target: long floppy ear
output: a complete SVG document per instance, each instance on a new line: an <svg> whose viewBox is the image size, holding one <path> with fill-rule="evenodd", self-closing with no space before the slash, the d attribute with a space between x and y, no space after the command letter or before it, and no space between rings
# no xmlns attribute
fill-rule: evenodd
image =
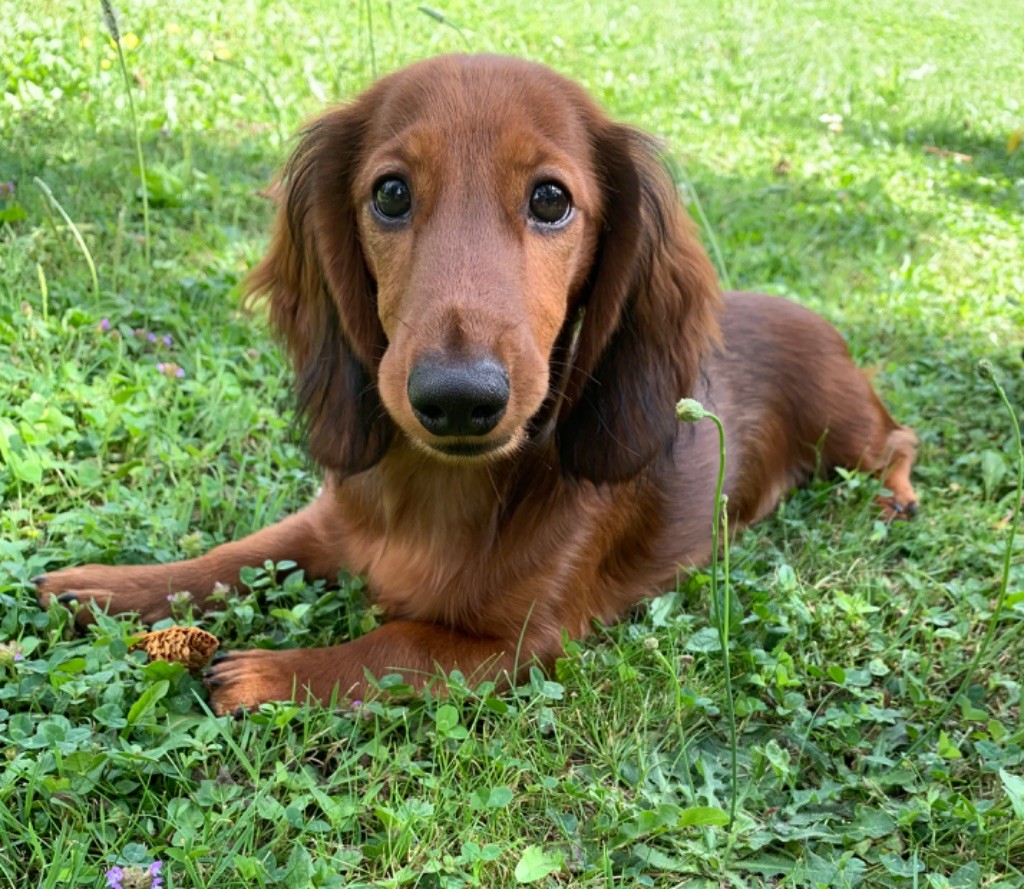
<svg viewBox="0 0 1024 889"><path fill-rule="evenodd" d="M351 105L330 111L307 127L277 186L279 208L270 249L245 282L248 302L267 297L271 324L285 342L295 370L299 413L305 419L309 451L317 464L346 476L365 470L381 459L395 428L379 400L376 370L387 343L377 315L375 285L362 257L351 184L359 163L372 104L366 96Z"/></svg>
<svg viewBox="0 0 1024 889"><path fill-rule="evenodd" d="M715 272L694 231L693 223L679 202L673 182L660 161L654 141L630 128L607 122L598 125L593 138L598 172L603 181L604 229L586 291L582 294L583 316L574 364L568 379L557 434L563 472L600 483L631 479L658 455L670 453L679 426L674 410L677 400L692 393L703 356L718 338L716 313L721 301Z"/></svg>

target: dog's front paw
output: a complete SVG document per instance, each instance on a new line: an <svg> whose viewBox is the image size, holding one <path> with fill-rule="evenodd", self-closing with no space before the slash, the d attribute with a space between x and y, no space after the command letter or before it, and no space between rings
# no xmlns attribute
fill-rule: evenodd
<svg viewBox="0 0 1024 889"><path fill-rule="evenodd" d="M881 510L883 522L890 523L896 521L905 521L915 516L919 510L919 502L912 494L910 498L900 498L895 495L883 496L876 497L876 502Z"/></svg>
<svg viewBox="0 0 1024 889"><path fill-rule="evenodd" d="M298 678L287 663L290 652L259 650L244 651L218 654L211 665L204 671L204 682L210 693L211 708L218 715L239 715L242 711L256 709L261 703L292 700L301 689Z"/></svg>
<svg viewBox="0 0 1024 889"><path fill-rule="evenodd" d="M145 623L151 623L169 616L171 611L167 593L157 589L141 587L136 583L125 583L117 567L89 565L49 573L33 579L39 604L45 610L55 601L72 608L78 623L84 625L93 622L93 603L101 611L111 614L137 612Z"/></svg>
<svg viewBox="0 0 1024 889"><path fill-rule="evenodd" d="M333 675L329 665L320 665L321 655L329 649L298 649L274 651L259 649L218 654L211 665L204 671L204 682L210 693L211 707L217 715L235 715L268 702L296 700L303 703L313 700L328 703L341 698L358 686L358 682L347 682Z"/></svg>

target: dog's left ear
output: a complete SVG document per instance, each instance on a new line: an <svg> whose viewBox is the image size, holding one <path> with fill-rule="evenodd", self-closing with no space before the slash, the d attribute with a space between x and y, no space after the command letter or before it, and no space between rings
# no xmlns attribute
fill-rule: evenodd
<svg viewBox="0 0 1024 889"><path fill-rule="evenodd" d="M381 404L376 383L377 366L387 344L376 311L376 291L360 245L351 183L359 164L375 96L372 91L351 104L327 112L307 127L274 192L279 206L274 234L266 256L245 281L249 303L266 296L271 324L286 343L295 371L299 413L305 422L308 451L318 464L345 477L368 469L380 459L392 438L393 424Z"/></svg>
<svg viewBox="0 0 1024 889"><path fill-rule="evenodd" d="M565 474L602 483L631 479L657 456L670 451L679 425L674 410L677 400L692 394L702 359L718 336L716 313L721 300L716 275L651 138L630 128L605 121L594 133L596 165L603 185L603 233L583 298L584 315L557 430L562 467Z"/></svg>

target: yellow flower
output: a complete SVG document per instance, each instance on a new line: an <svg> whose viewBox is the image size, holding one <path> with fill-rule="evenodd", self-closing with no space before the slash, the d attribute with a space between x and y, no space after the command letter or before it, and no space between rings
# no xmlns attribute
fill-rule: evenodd
<svg viewBox="0 0 1024 889"><path fill-rule="evenodd" d="M178 24L173 22L168 22L165 27L167 32L171 34L177 34L181 32L181 28Z"/></svg>
<svg viewBox="0 0 1024 889"><path fill-rule="evenodd" d="M81 48L87 48L91 46L92 42L91 38L87 36L84 36L80 38L79 44Z"/></svg>
<svg viewBox="0 0 1024 889"><path fill-rule="evenodd" d="M121 39L121 45L123 50L127 52L133 51L135 49L140 45L141 41L133 32L127 32ZM110 48L116 48L115 42L111 38L110 43Z"/></svg>
<svg viewBox="0 0 1024 889"><path fill-rule="evenodd" d="M229 60L232 58L232 52L225 43L221 41L217 41L214 46L214 51L216 58L220 59Z"/></svg>
<svg viewBox="0 0 1024 889"><path fill-rule="evenodd" d="M110 59L105 58L100 61L100 66L103 70L107 70L111 68L111 63Z"/></svg>

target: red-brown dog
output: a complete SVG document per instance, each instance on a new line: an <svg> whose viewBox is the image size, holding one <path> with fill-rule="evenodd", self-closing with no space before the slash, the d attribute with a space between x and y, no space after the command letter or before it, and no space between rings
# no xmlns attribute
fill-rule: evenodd
<svg viewBox="0 0 1024 889"><path fill-rule="evenodd" d="M364 694L366 674L401 672L413 686L454 668L475 679L513 677L532 661L548 665L560 654L563 631L585 637L593 620L614 621L631 604L673 584L678 568L709 559L718 436L709 421L681 428L673 412L678 398L692 395L725 419L730 450L726 478L731 527L738 528L769 514L784 493L819 470L855 466L878 473L889 491L888 512L911 512L917 504L910 480L916 437L890 417L832 326L813 313L781 299L749 294L720 295L714 272L649 138L606 117L580 87L539 65L495 56L452 56L424 61L379 81L349 105L329 111L309 126L282 176L280 213L268 255L249 278L250 291L268 297L271 319L294 363L311 454L325 472L324 489L312 505L278 524L196 559L163 566L84 566L38 578L42 602L62 593L152 621L168 616L168 592L188 590L201 605L217 583L238 584L241 567L292 559L311 578L335 579L341 569L365 575L389 622L354 641L326 649L234 652L210 669L207 679L217 713L299 695Z"/></svg>

